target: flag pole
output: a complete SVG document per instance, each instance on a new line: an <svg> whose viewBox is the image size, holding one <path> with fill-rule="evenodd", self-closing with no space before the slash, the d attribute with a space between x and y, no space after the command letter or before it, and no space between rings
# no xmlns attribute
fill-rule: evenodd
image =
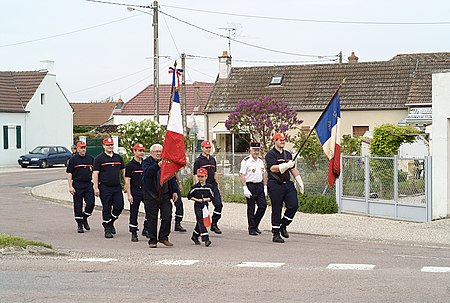
<svg viewBox="0 0 450 303"><path fill-rule="evenodd" d="M343 78L337 89L335 91L327 105L317 120L314 125L309 132L306 138L301 145L299 149L294 157L292 161L296 161L295 160L304 146L319 122L330 105L335 97L338 93L343 84L345 83L346 79L347 78Z"/></svg>

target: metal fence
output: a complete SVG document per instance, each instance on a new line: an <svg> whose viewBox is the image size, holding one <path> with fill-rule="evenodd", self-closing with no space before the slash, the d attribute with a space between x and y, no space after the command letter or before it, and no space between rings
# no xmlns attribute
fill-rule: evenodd
<svg viewBox="0 0 450 303"><path fill-rule="evenodd" d="M229 153L220 152L214 156L217 163L217 171L219 175L219 182L221 189L222 195L233 194L243 194L243 191L241 183L239 179L239 171L242 159L243 159L249 155L246 153ZM327 185L327 180L328 162L325 157L322 157L317 161L310 163L299 157L296 160L296 166L299 170L305 185L305 192L308 194L316 194L335 195L335 187L329 188ZM181 171L182 176L185 178L189 178L193 173L193 164L198 156L199 154L187 155L187 164Z"/></svg>
<svg viewBox="0 0 450 303"><path fill-rule="evenodd" d="M353 212L376 216L389 217L414 221L431 221L431 157L419 158L379 157L342 156L342 167L338 197L339 208L341 212Z"/></svg>

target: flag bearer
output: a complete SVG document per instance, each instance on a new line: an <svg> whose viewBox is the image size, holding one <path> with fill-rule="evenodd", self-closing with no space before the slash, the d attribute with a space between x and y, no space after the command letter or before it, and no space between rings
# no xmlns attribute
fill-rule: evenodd
<svg viewBox="0 0 450 303"><path fill-rule="evenodd" d="M248 229L249 235L253 235L255 236L261 233L259 229L259 225L265 213L267 206L266 198L267 192L267 179L265 171L265 165L263 159L259 157L260 149L260 142L251 142L250 147L250 155L244 158L241 162L240 175L240 179L243 186L244 194L247 200L247 209ZM256 214L255 211L255 202L257 206Z"/></svg>
<svg viewBox="0 0 450 303"><path fill-rule="evenodd" d="M298 202L297 193L293 183L290 179L290 173L293 175L299 186L299 191L303 194L304 188L303 182L298 171L295 167L295 162L292 161L292 154L284 149L285 143L285 137L282 133L277 133L273 136L274 148L269 151L265 157L268 174L268 193L270 197L272 205L272 218L271 216L273 238L272 241L276 243L284 243L284 239L280 237L290 238L286 227L292 222L298 208ZM281 218L283 201L286 207L283 217Z"/></svg>
<svg viewBox="0 0 450 303"><path fill-rule="evenodd" d="M104 152L97 156L94 161L93 182L94 180L94 191L95 195L100 197L103 208L102 213L105 238L113 238L113 236L116 232L114 225L114 223L122 212L124 207L124 202L120 177L121 172L125 176L125 167L123 159L119 154L114 153L114 144L113 139L109 137L110 138L104 138L103 143Z"/></svg>
<svg viewBox="0 0 450 303"><path fill-rule="evenodd" d="M92 179L92 175L94 158L90 155L86 154L86 143L79 141L76 145L77 152L69 159L66 171L68 175L69 192L73 196L74 206L74 213L78 228L78 233L84 233L84 229L90 230L90 227L88 223L87 218L91 215L94 208L95 200ZM83 198L85 203L85 207L83 212Z"/></svg>
<svg viewBox="0 0 450 303"><path fill-rule="evenodd" d="M203 168L199 168L196 172L196 175L198 179L198 183L194 184L191 188L188 194L188 199L194 201L194 210L197 222L192 235L191 239L196 245L200 245L199 236L200 236L206 247L210 246L211 242L209 239L209 235L204 223L203 212L203 207L208 208L208 202L213 198L214 194L211 185L206 183L207 178L208 174L207 170Z"/></svg>
<svg viewBox="0 0 450 303"><path fill-rule="evenodd" d="M197 177L196 173L199 168L204 168L208 173L206 183L210 184L212 187L214 195L211 200L214 208L212 219L211 231L217 234L222 234L222 231L218 228L218 222L221 217L222 208L223 206L220 191L218 180L218 175L216 169L216 162L215 158L211 156L211 148L212 146L209 140L206 140L201 143L201 148L202 152L199 156L194 163L194 180L196 183L200 180Z"/></svg>
<svg viewBox="0 0 450 303"><path fill-rule="evenodd" d="M126 165L125 170L125 186L128 200L130 204L129 230L131 233L131 242L139 242L137 234L138 228L138 220L139 208L142 201L143 203L142 178L143 173L142 166L142 162L145 148L142 144L136 143L132 149L134 155L131 161ZM144 225L143 229L146 229L146 226Z"/></svg>

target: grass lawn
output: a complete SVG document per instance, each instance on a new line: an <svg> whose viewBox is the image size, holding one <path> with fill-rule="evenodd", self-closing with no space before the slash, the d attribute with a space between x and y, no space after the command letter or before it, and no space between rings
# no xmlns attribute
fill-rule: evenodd
<svg viewBox="0 0 450 303"><path fill-rule="evenodd" d="M0 247L15 246L23 247L24 248L29 245L40 246L42 246L48 248L52 248L52 245L47 244L45 243L27 240L17 237L1 233L0 234Z"/></svg>

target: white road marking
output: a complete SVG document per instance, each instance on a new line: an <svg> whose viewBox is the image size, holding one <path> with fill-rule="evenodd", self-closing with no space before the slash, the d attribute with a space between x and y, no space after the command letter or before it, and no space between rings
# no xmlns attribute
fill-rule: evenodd
<svg viewBox="0 0 450 303"><path fill-rule="evenodd" d="M157 264L164 265L173 265L180 266L178 265L185 266L189 266L195 264L199 262L199 260L174 260L164 259L166 260L161 260L156 262Z"/></svg>
<svg viewBox="0 0 450 303"><path fill-rule="evenodd" d="M347 270L373 270L375 267L375 265L369 264L328 264L327 269Z"/></svg>
<svg viewBox="0 0 450 303"><path fill-rule="evenodd" d="M100 262L105 263L114 261L118 261L118 259L110 258L83 258L79 259L70 259L69 261L87 262Z"/></svg>
<svg viewBox="0 0 450 303"><path fill-rule="evenodd" d="M240 267L247 267L264 268L278 268L284 265L286 263L280 263L262 262L242 262L239 264L235 266Z"/></svg>
<svg viewBox="0 0 450 303"><path fill-rule="evenodd" d="M450 273L450 267L441 267L425 266L426 267L422 267L421 272L425 272L440 273Z"/></svg>

